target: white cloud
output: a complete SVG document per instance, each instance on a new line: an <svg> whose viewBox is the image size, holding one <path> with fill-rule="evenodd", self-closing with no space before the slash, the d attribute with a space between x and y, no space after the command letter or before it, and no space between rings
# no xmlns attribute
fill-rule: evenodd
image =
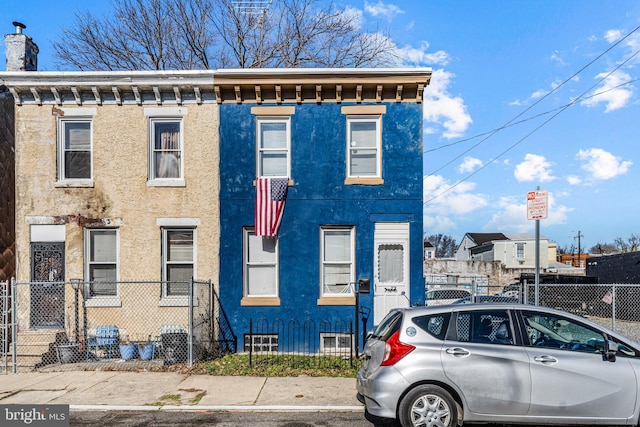
<svg viewBox="0 0 640 427"><path fill-rule="evenodd" d="M514 173L515 178L520 182L530 182L532 181L547 182L554 180L555 178L552 174L551 166L552 164L543 156L532 154L526 154L524 161L515 166Z"/></svg>
<svg viewBox="0 0 640 427"><path fill-rule="evenodd" d="M365 1L365 5L364 7L365 11L369 13L375 17L381 16L385 18L390 21L398 14L402 14L406 13L397 6L393 4L386 4L379 0L376 4L370 3Z"/></svg>
<svg viewBox="0 0 640 427"><path fill-rule="evenodd" d="M594 90L593 94L598 94L581 102L581 106L594 107L602 103L606 103L605 112L610 112L621 108L627 105L632 95L631 86L619 86L631 80L631 75L619 70L607 76L608 73L600 73L594 78L599 79L605 78L600 86Z"/></svg>
<svg viewBox="0 0 640 427"><path fill-rule="evenodd" d="M560 65L566 65L566 63L560 55L558 51L557 50L553 52L550 58L552 61L556 62Z"/></svg>
<svg viewBox="0 0 640 427"><path fill-rule="evenodd" d="M441 50L434 53L428 53L429 43L425 41L422 41L420 47L415 47L408 45L402 48L397 48L397 53L405 65L420 66L446 65L449 61L449 54Z"/></svg>
<svg viewBox="0 0 640 427"><path fill-rule="evenodd" d="M482 229L493 232L509 232L518 233L531 232L535 225L534 221L527 219L526 204L526 194L521 197L502 197L498 204L500 211L494 214L489 222ZM556 201L552 193L548 193L548 216L544 221L545 226L564 224L568 221L568 213L575 209L562 205L556 205Z"/></svg>
<svg viewBox="0 0 640 427"><path fill-rule="evenodd" d="M604 37L609 43L613 43L619 40L622 36L622 32L619 30L609 30L605 33Z"/></svg>
<svg viewBox="0 0 640 427"><path fill-rule="evenodd" d="M433 71L431 82L424 92L424 117L427 122L437 123L442 125L445 129L443 136L446 138L454 138L462 136L472 122L470 115L466 112L467 108L462 98L451 96L448 91L448 88L454 75L441 69Z"/></svg>
<svg viewBox="0 0 640 427"><path fill-rule="evenodd" d="M436 218L447 218L450 222L457 216L461 216L466 215L489 204L484 195L471 193L477 185L473 182L463 182L455 186L440 175L432 175L424 177L423 181L424 185L424 199L425 203L424 207L425 219L432 221Z"/></svg>
<svg viewBox="0 0 640 427"><path fill-rule="evenodd" d="M348 6L343 9L342 13L350 23L354 27L358 29L363 28L364 21L363 14L362 10L358 9Z"/></svg>
<svg viewBox="0 0 640 427"><path fill-rule="evenodd" d="M633 162L629 161L622 161L620 157L616 156L611 153L599 148L594 148L586 150L580 150L576 157L583 162L581 168L589 173L592 180L605 180L614 178L627 173Z"/></svg>
<svg viewBox="0 0 640 427"><path fill-rule="evenodd" d="M581 183L582 181L583 180L579 177L574 175L568 175L566 179L569 184L572 185L577 185Z"/></svg>
<svg viewBox="0 0 640 427"><path fill-rule="evenodd" d="M459 166L458 171L460 174L472 172L483 165L483 162L479 159L467 156Z"/></svg>

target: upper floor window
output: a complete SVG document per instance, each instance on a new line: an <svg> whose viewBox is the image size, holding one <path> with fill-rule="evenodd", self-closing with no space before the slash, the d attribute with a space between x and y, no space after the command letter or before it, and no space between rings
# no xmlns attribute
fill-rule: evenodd
<svg viewBox="0 0 640 427"><path fill-rule="evenodd" d="M291 142L290 117L257 117L257 174L261 177L290 177L290 157Z"/></svg>
<svg viewBox="0 0 640 427"><path fill-rule="evenodd" d="M162 228L162 253L163 293L163 297L188 296L191 281L195 276L195 258L196 238L195 229L191 228Z"/></svg>
<svg viewBox="0 0 640 427"><path fill-rule="evenodd" d="M183 179L183 167L184 163L183 154L183 137L182 120L174 118L151 118L150 123L151 145L150 151L151 155L150 162L150 180L156 180L171 179L169 180Z"/></svg>
<svg viewBox="0 0 640 427"><path fill-rule="evenodd" d="M246 228L243 230L244 236L243 243L244 253L243 258L244 268L243 279L244 297L278 297L278 238L257 236L255 234L254 228Z"/></svg>
<svg viewBox="0 0 640 427"><path fill-rule="evenodd" d="M348 146L347 153L347 173L348 177L381 177L381 116L347 116L347 142Z"/></svg>
<svg viewBox="0 0 640 427"><path fill-rule="evenodd" d="M184 107L146 107L143 112L149 121L149 171L148 186L184 186L184 153L185 149L184 136L184 117L188 114L188 109Z"/></svg>
<svg viewBox="0 0 640 427"><path fill-rule="evenodd" d="M354 293L351 285L355 280L355 233L353 227L321 227L321 262L322 266L321 277L322 288L321 293L321 297L334 296L350 296Z"/></svg>
<svg viewBox="0 0 640 427"><path fill-rule="evenodd" d="M89 298L94 297L118 297L118 289L117 285L118 279L118 229L86 229L85 234L85 263L86 275L90 284L87 292Z"/></svg>
<svg viewBox="0 0 640 427"><path fill-rule="evenodd" d="M516 256L517 260L524 260L525 258L525 244L523 243L516 243Z"/></svg>
<svg viewBox="0 0 640 427"><path fill-rule="evenodd" d="M76 117L72 116L68 118L63 117L58 120L58 181L87 181L92 179L92 117Z"/></svg>

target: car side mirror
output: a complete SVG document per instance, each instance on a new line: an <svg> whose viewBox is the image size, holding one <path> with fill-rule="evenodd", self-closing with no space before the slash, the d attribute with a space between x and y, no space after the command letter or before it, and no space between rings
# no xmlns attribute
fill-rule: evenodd
<svg viewBox="0 0 640 427"><path fill-rule="evenodd" d="M610 362L615 362L616 360L616 354L618 350L619 346L618 344L612 341L607 341L607 349L605 355L605 359Z"/></svg>

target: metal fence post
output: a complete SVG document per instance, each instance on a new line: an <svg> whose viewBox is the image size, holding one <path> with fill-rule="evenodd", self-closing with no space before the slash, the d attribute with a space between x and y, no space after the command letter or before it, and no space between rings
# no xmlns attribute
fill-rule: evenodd
<svg viewBox="0 0 640 427"><path fill-rule="evenodd" d="M249 321L249 327L250 325L249 332L249 363L251 368L253 368L252 358L253 354L253 333L252 318L250 318Z"/></svg>
<svg viewBox="0 0 640 427"><path fill-rule="evenodd" d="M11 324L12 346L12 371L15 375L17 372L17 322L16 318L17 308L17 282L14 276L11 280L11 319L10 326Z"/></svg>
<svg viewBox="0 0 640 427"><path fill-rule="evenodd" d="M193 278L191 278L191 285L189 289L189 306L188 313L189 317L188 321L189 337L189 343L188 341L189 349L188 362L189 366L193 366L193 338L194 334L193 317L193 313L194 293L195 282Z"/></svg>

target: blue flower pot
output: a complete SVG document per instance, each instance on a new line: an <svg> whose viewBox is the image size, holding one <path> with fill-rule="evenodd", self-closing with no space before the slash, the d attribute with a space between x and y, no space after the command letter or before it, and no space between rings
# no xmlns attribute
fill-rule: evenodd
<svg viewBox="0 0 640 427"><path fill-rule="evenodd" d="M149 360L153 358L153 356L155 349L155 343L149 343L145 345L139 345L138 348L138 352L141 360Z"/></svg>
<svg viewBox="0 0 640 427"><path fill-rule="evenodd" d="M120 345L120 354L122 359L125 360L130 360L136 357L136 351L137 349L135 344L127 344L123 345Z"/></svg>

